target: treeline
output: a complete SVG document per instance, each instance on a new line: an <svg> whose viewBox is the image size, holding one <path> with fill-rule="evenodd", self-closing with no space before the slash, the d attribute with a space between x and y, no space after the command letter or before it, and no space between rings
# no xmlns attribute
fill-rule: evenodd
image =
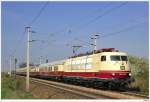
<svg viewBox="0 0 150 102"><path fill-rule="evenodd" d="M130 87L134 88L138 88L142 93L148 94L149 88L149 60L144 58L133 56L129 56L130 66L131 67L132 79L135 80L131 83Z"/></svg>
<svg viewBox="0 0 150 102"><path fill-rule="evenodd" d="M26 62L23 62L19 64L19 68L23 68L27 66ZM30 63L29 66L36 66L32 63Z"/></svg>

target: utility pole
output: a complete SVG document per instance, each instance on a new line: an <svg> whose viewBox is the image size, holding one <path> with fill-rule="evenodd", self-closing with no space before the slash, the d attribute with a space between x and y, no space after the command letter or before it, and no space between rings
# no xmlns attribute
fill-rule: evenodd
<svg viewBox="0 0 150 102"><path fill-rule="evenodd" d="M97 49L97 39L99 35L98 34L94 34L92 38L91 36L91 39L94 40L94 44L90 44L94 46L93 55Z"/></svg>
<svg viewBox="0 0 150 102"><path fill-rule="evenodd" d="M11 73L12 61L11 56L10 58L10 73L9 73L11 77Z"/></svg>
<svg viewBox="0 0 150 102"><path fill-rule="evenodd" d="M30 31L31 27L26 27L27 31L27 65L26 78L26 91L29 92L29 64L30 60L29 55L30 57L29 53L30 55L29 51L30 53Z"/></svg>
<svg viewBox="0 0 150 102"><path fill-rule="evenodd" d="M16 77L16 70L17 58L14 59L15 65L15 79Z"/></svg>
<svg viewBox="0 0 150 102"><path fill-rule="evenodd" d="M41 55L39 59L40 61L40 66L42 63L42 57Z"/></svg>
<svg viewBox="0 0 150 102"><path fill-rule="evenodd" d="M29 78L30 74L29 76L30 68L30 64L29 66L30 62L30 45L31 47L30 43L38 40L30 40L30 33L37 33L34 31L32 31L30 26L28 26L24 28L27 30L27 64L26 77L26 91L29 92Z"/></svg>

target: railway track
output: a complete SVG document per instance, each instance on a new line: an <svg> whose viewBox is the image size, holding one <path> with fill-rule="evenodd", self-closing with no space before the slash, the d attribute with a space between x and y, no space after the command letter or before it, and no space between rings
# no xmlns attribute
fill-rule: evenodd
<svg viewBox="0 0 150 102"><path fill-rule="evenodd" d="M128 95L140 97L144 99L148 99L149 97L145 95L140 94L135 92L128 91L126 92L120 92L123 94L127 94Z"/></svg>
<svg viewBox="0 0 150 102"><path fill-rule="evenodd" d="M119 92L113 91L99 90L91 88L88 88L80 86L71 85L58 82L57 82L46 80L34 78L29 78L31 79L30 81L34 83L38 83L51 87L57 88L61 90L67 91L78 95L83 96L90 99L103 99L101 98L106 99L148 99L148 97L143 95L138 94L129 92Z"/></svg>
<svg viewBox="0 0 150 102"><path fill-rule="evenodd" d="M102 96L98 95L94 95L90 93L87 93L83 91L73 88L75 87L70 88L72 87L68 87L67 83L65 86L65 84L63 85L57 82L50 81L44 80L33 78L31 78L31 82L33 83L37 83L45 85L51 87L66 91L70 93L71 93L85 97L85 99L110 99L110 97L103 96L101 95ZM68 85L71 86L73 85Z"/></svg>

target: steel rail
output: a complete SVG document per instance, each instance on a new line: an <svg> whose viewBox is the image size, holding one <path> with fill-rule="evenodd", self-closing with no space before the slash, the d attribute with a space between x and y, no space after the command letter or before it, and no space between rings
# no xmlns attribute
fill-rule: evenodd
<svg viewBox="0 0 150 102"><path fill-rule="evenodd" d="M120 93L125 94L135 96L143 98L147 98L148 100L149 96L137 93L136 92L126 91L127 92L122 92Z"/></svg>

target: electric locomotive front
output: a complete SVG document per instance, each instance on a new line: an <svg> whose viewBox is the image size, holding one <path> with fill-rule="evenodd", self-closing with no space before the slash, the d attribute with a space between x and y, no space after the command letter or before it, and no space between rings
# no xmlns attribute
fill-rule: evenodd
<svg viewBox="0 0 150 102"><path fill-rule="evenodd" d="M130 82L131 72L131 70L129 64L127 53L115 51L111 51L109 52L103 52L99 53L100 59L99 68L99 72L98 76L101 81L102 79L104 83L105 81L109 86L110 84L117 85L125 85Z"/></svg>
<svg viewBox="0 0 150 102"><path fill-rule="evenodd" d="M127 78L131 76L131 72L130 70L128 58L126 53L120 52L104 52L100 54L101 60L99 68L100 66L100 70L99 70L101 74L103 74L105 75L100 77L103 78Z"/></svg>

